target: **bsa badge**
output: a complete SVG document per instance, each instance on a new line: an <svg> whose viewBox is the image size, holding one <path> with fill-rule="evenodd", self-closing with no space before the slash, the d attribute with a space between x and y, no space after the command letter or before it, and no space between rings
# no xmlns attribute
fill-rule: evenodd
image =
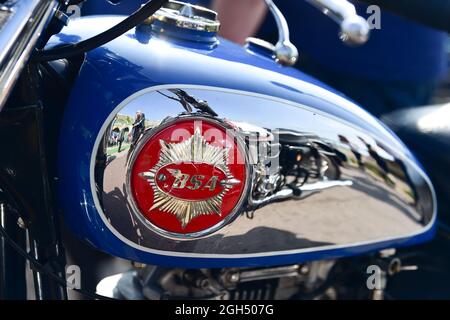
<svg viewBox="0 0 450 320"><path fill-rule="evenodd" d="M227 130L222 123L205 118L182 118L150 133L136 152L131 168L129 181L134 202L141 215L158 231L171 235L183 237L202 236L212 232L225 225L239 209L247 186L247 170L245 152L232 130Z"/></svg>

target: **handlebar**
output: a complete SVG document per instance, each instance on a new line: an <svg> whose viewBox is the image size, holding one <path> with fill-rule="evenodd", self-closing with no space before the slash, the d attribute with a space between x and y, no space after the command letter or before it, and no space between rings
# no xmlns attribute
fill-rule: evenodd
<svg viewBox="0 0 450 320"><path fill-rule="evenodd" d="M370 30L368 22L362 17L357 14L355 7L353 4L345 0L305 0L316 7L339 24L341 29L341 40L348 44L359 45L366 43L369 40Z"/></svg>
<svg viewBox="0 0 450 320"><path fill-rule="evenodd" d="M370 32L369 26L366 20L358 15L353 4L345 0L305 0L321 10L325 14L340 24L341 32L340 38L346 43L356 45L364 44L368 40ZM295 64L298 58L298 51L294 44L292 44L289 38L290 34L288 24L284 16L275 4L273 0L265 0L268 7L274 18L277 25L279 35L278 40L273 50L277 60L280 64L291 66Z"/></svg>

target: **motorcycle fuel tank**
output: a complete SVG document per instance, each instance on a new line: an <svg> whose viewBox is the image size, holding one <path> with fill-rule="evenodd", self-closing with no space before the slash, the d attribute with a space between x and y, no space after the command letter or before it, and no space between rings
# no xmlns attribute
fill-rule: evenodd
<svg viewBox="0 0 450 320"><path fill-rule="evenodd" d="M216 36L215 14L208 12L199 23L197 7L185 9L180 23L180 7L171 7L151 18L153 25L142 25L101 47L87 53L66 107L60 138L59 169L59 200L65 220L73 232L99 249L116 256L151 264L190 267L215 267L277 265L319 259L328 259L421 242L432 237L436 211L434 191L425 173L405 146L376 119L341 95L306 74L277 64L269 54L234 44ZM125 17L115 16L96 16L74 20L49 42L49 47L86 39L116 24Z"/></svg>

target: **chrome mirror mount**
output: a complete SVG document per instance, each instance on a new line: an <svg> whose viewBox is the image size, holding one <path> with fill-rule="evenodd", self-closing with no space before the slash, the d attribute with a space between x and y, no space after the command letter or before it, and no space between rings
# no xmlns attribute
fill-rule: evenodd
<svg viewBox="0 0 450 320"><path fill-rule="evenodd" d="M290 40L290 33L288 24L284 16L277 6L276 6L272 0L265 0L266 3L276 22L278 30L278 41L275 46L274 51L275 56L278 62L283 65L292 66L297 62L299 53L296 47Z"/></svg>

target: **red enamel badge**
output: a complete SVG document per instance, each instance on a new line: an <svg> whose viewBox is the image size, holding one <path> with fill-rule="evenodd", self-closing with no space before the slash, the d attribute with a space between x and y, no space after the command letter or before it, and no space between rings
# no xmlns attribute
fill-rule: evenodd
<svg viewBox="0 0 450 320"><path fill-rule="evenodd" d="M238 142L233 130L228 130L219 122L201 118L188 118L175 121L151 134L139 148L133 160L129 180L131 192L136 206L142 215L158 230L172 235L187 236L191 234L201 236L216 230L225 224L237 210L246 188L247 170L244 151Z"/></svg>

